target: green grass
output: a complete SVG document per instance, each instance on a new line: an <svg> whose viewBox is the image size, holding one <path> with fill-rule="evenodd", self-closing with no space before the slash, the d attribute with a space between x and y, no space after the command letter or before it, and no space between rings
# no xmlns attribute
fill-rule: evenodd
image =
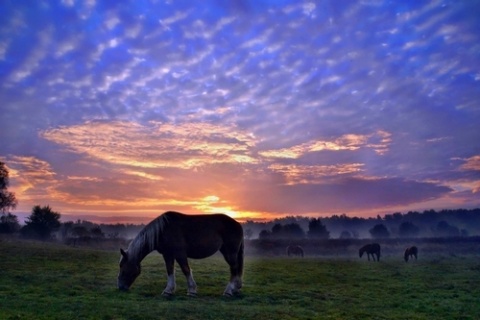
<svg viewBox="0 0 480 320"><path fill-rule="evenodd" d="M451 256L433 255L422 258L416 262L406 264L400 258L388 257L380 263L370 263L357 257L345 258L327 258L246 257L244 287L240 296L232 298L223 297L222 293L228 280L228 267L221 256L191 261L199 291L196 298L186 297L186 280L177 268L177 294L169 299L160 295L167 281L163 260L158 254L152 254L144 260L142 273L128 293L120 292L115 287L119 256L117 252L73 248L60 245L30 242L16 242L1 240L0 245L0 319L230 319L454 319L480 319L480 255Z"/></svg>

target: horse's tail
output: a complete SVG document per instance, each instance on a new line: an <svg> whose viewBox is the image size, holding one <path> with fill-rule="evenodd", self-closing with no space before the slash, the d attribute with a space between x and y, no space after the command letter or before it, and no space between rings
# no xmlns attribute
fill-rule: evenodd
<svg viewBox="0 0 480 320"><path fill-rule="evenodd" d="M243 276L244 266L244 239L242 238L239 250L237 254L238 271L241 278Z"/></svg>
<svg viewBox="0 0 480 320"><path fill-rule="evenodd" d="M237 253L237 263L236 270L237 268L236 283L237 289L238 289L242 288L243 284L243 280L244 262L244 239L242 238L239 249Z"/></svg>

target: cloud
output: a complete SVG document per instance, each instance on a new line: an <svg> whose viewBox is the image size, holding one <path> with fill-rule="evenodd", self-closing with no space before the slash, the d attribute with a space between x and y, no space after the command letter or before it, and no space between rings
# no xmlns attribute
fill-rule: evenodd
<svg viewBox="0 0 480 320"><path fill-rule="evenodd" d="M21 199L20 204L24 201L44 201L45 198L49 198L50 192L54 189L58 182L58 177L48 162L33 157L10 155L2 159L7 165L11 182L12 191L14 190L17 198Z"/></svg>
<svg viewBox="0 0 480 320"><path fill-rule="evenodd" d="M312 141L291 147L275 150L260 151L259 154L265 157L278 158L286 158L297 159L308 153L328 150L331 151L336 151L345 150L354 151L364 147L373 148L377 154L384 154L388 149L388 145L390 142L390 133L383 131L378 131L377 133L368 135L347 134L332 140L322 140Z"/></svg>
<svg viewBox="0 0 480 320"><path fill-rule="evenodd" d="M463 170L467 170L480 171L480 155L475 155L477 156L473 156L465 160L466 162L460 166L460 169Z"/></svg>
<svg viewBox="0 0 480 320"><path fill-rule="evenodd" d="M130 122L88 122L80 125L46 130L41 133L42 137L63 146L72 152L81 154L110 163L145 168L181 168L186 169L219 163L255 163L258 161L251 155L251 149L257 142L253 135L232 126L223 126L204 123L184 123L180 124L158 123L153 122L148 126Z"/></svg>
<svg viewBox="0 0 480 320"><path fill-rule="evenodd" d="M324 165L307 166L309 165L297 165L293 164L289 165L273 164L267 167L274 172L281 173L285 177L287 185L304 184L315 184L329 181L325 178L330 178L334 177L337 178L342 175L359 173L364 170L363 168L364 164L358 163L354 163L350 164Z"/></svg>
<svg viewBox="0 0 480 320"><path fill-rule="evenodd" d="M48 27L38 32L37 38L38 38L35 49L30 51L27 57L23 63L16 71L11 74L9 81L17 83L30 76L41 66L42 61L49 53L47 48L51 42L52 32L53 34L53 26L48 26Z"/></svg>
<svg viewBox="0 0 480 320"><path fill-rule="evenodd" d="M260 186L250 189L245 189L241 199L243 210L276 212L280 214L311 214L318 212L329 214L354 211L359 212L364 212L369 215L368 211L376 211L380 208L385 209L399 205L407 206L407 205L441 198L451 192L450 188L430 183L411 181L398 178L386 178L366 179L358 177L345 177L322 184L276 185Z"/></svg>

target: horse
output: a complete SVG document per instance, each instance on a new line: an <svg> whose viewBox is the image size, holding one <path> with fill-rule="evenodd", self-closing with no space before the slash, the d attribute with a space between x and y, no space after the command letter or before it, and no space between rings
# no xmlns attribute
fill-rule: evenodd
<svg viewBox="0 0 480 320"><path fill-rule="evenodd" d="M297 255L302 257L303 259L304 255L304 251L302 247L298 245L289 245L291 246L287 246L286 250L287 256L293 255L295 256Z"/></svg>
<svg viewBox="0 0 480 320"><path fill-rule="evenodd" d="M359 257L361 258L364 252L368 253L367 254L368 261L370 261L370 254L372 257L373 261L375 261L375 254L377 257L377 261L381 260L380 259L380 245L377 243L373 243L365 245L359 249Z"/></svg>
<svg viewBox="0 0 480 320"><path fill-rule="evenodd" d="M117 280L118 290L127 291L141 272L141 262L150 252L157 250L164 258L167 274L167 284L161 295L166 296L174 295L176 287L174 265L176 260L187 280L187 296L197 296L197 285L193 278L192 271L188 263L188 258L197 259L207 258L219 250L230 267L230 280L224 292L224 296L232 296L238 293L242 286L242 282L244 262L244 244L243 229L240 223L225 214L210 214L188 215L172 211L167 211L147 224L130 243L127 250L120 249L121 256L119 265L120 269Z"/></svg>
<svg viewBox="0 0 480 320"><path fill-rule="evenodd" d="M405 262L408 262L409 258L410 257L414 256L416 261L417 260L418 250L419 249L415 246L411 246L406 249L404 253L404 258Z"/></svg>

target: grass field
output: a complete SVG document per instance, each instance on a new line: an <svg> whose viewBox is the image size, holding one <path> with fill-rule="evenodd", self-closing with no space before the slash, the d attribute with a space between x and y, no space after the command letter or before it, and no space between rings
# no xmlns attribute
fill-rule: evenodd
<svg viewBox="0 0 480 320"><path fill-rule="evenodd" d="M117 252L75 248L55 244L1 240L0 245L0 319L248 319L480 319L480 255L439 255L421 256L417 262L407 264L397 257L388 257L379 263L370 263L357 257L327 258L314 257L300 258L272 257L266 258L246 256L244 286L240 297L226 298L221 295L228 280L228 268L221 255L191 262L200 293L194 298L186 296L186 281L177 268L177 294L171 298L160 296L166 282L163 260L158 254L152 254L144 260L142 273L128 293L120 292L115 287L119 256Z"/></svg>

